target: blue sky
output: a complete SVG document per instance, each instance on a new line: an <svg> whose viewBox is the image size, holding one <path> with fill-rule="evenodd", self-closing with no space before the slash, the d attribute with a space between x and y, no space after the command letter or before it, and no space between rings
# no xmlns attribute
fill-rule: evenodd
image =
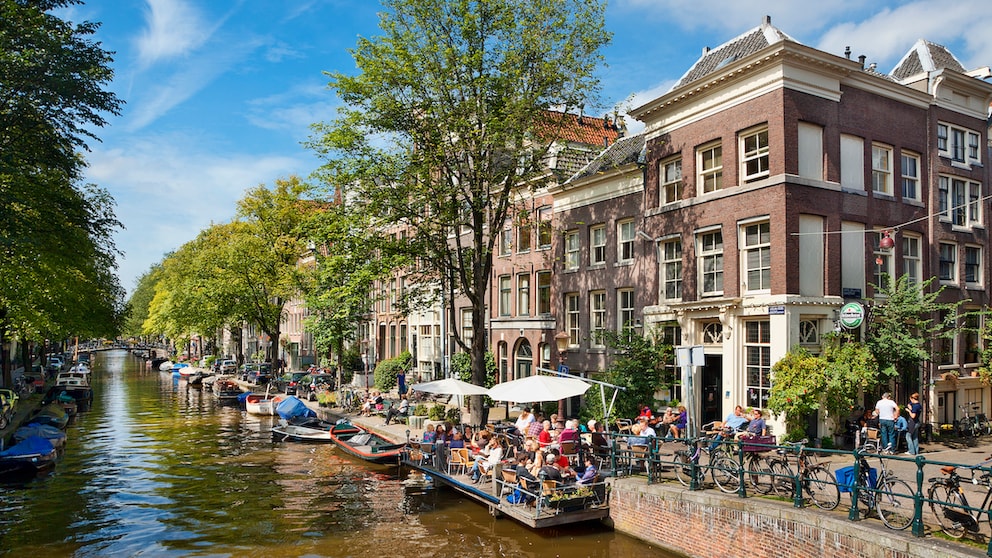
<svg viewBox="0 0 992 558"><path fill-rule="evenodd" d="M117 201L117 215L127 228L116 236L117 247L125 252L119 271L122 286L131 292L139 276L212 223L228 222L246 189L293 175L308 176L320 162L300 144L308 138L310 123L332 119L338 102L322 71L354 71L354 64L348 52L358 37L378 34L377 0L92 0L59 13L69 20L103 22L97 37L107 49L115 52L113 91L127 103L121 116L111 118L109 126L97 132L103 143L92 142L87 180L108 189ZM775 26L802 43L840 55L850 45L853 59L862 54L887 73L920 37L949 47L968 69L992 64L992 14L984 0L876 1L738 1L616 0L609 3L606 24L615 36L604 52L607 64L601 71L604 101L600 111L635 107L665 92L697 59L705 46L715 47L756 26L769 14ZM639 123L626 119L633 132Z"/></svg>

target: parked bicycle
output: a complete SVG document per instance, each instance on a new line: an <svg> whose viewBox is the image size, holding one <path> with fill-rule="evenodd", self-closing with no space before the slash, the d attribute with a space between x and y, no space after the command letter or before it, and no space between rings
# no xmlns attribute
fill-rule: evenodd
<svg viewBox="0 0 992 558"><path fill-rule="evenodd" d="M886 468L884 458L879 456L879 466L877 470L871 468L865 456L858 453L857 457L859 464L858 475L854 482L857 494L857 502L853 502L861 519L874 511L886 526L895 530L904 530L912 523L915 513L913 491L906 482L896 477L894 473ZM850 485L846 485L845 490L851 490Z"/></svg>
<svg viewBox="0 0 992 558"><path fill-rule="evenodd" d="M967 468L971 475L965 478L958 474L956 466L946 466L941 468L941 473L947 476L930 478L927 496L931 509L944 533L953 538L961 538L967 532L978 533L982 519L992 523L992 474L981 468L992 462L992 455L985 462ZM962 486L968 483L985 487L986 493L981 506L977 509L971 509ZM978 477L975 476L976 470L981 471Z"/></svg>
<svg viewBox="0 0 992 558"><path fill-rule="evenodd" d="M808 438L797 442L785 443L792 448L781 448L777 450L777 456L767 460L774 479L775 492L787 496L795 495L797 478L802 490L801 496L823 510L833 510L839 505L840 493L835 477L829 470L829 464L817 462L815 456L805 451ZM790 465L789 454L796 454L797 471Z"/></svg>
<svg viewBox="0 0 992 558"><path fill-rule="evenodd" d="M754 492L761 494L770 494L774 489L775 481L767 453L774 446L763 444L745 442L742 448L743 457L727 452L721 452L711 457L710 464L713 480L721 491L728 493L735 493L739 490L742 476Z"/></svg>
<svg viewBox="0 0 992 558"><path fill-rule="evenodd" d="M958 434L964 436L971 436L976 437L985 434L992 434L992 425L985 414L980 412L980 406L978 402L968 402L959 406L963 416L958 423Z"/></svg>

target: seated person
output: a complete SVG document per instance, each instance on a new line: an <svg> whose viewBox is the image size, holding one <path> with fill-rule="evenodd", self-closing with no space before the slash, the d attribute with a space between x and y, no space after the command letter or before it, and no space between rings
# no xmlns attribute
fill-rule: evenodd
<svg viewBox="0 0 992 558"><path fill-rule="evenodd" d="M561 432L558 438L559 444L566 442L574 442L578 444L580 440L580 434L577 428L579 422L575 419L566 421L564 429Z"/></svg>
<svg viewBox="0 0 992 558"><path fill-rule="evenodd" d="M669 426L669 431L668 438L681 438L687 426L687 411L685 405L678 405L678 414Z"/></svg>
<svg viewBox="0 0 992 558"><path fill-rule="evenodd" d="M538 438L540 434L544 429L544 424L543 415L535 412L535 420L530 423L525 434L528 437L534 438Z"/></svg>
<svg viewBox="0 0 992 558"><path fill-rule="evenodd" d="M520 481L528 492L537 493L540 489L540 484L537 478L531 471L530 456L526 453L522 453L517 456L516 472L518 481Z"/></svg>
<svg viewBox="0 0 992 558"><path fill-rule="evenodd" d="M748 423L749 419L745 416L744 411L741 405L737 405L732 412L725 420L720 430L715 436L713 441L709 447L709 451L713 451L725 437L734 436L740 431L744 429Z"/></svg>
<svg viewBox="0 0 992 558"><path fill-rule="evenodd" d="M591 442L589 448L594 454L608 454L610 451L610 444L605 432L604 426L595 420L589 420L589 427L592 433L590 438Z"/></svg>
<svg viewBox="0 0 992 558"><path fill-rule="evenodd" d="M567 457L554 450L547 452L545 459L546 465L552 465L557 471L563 482L570 481L576 477L575 471L571 468L569 460Z"/></svg>
<svg viewBox="0 0 992 558"><path fill-rule="evenodd" d="M649 419L643 416L638 418L638 421L641 425L641 435L645 437L656 437L656 432L650 425Z"/></svg>
<svg viewBox="0 0 992 558"><path fill-rule="evenodd" d="M664 413L661 418L660 423L664 428L664 431L667 432L670 425L677 417L672 407L668 407Z"/></svg>
<svg viewBox="0 0 992 558"><path fill-rule="evenodd" d="M433 443L436 441L437 431L434 429L429 429L424 432L422 439L423 442Z"/></svg>
<svg viewBox="0 0 992 558"><path fill-rule="evenodd" d="M594 458L590 455L586 455L584 458L584 462L585 468L580 476L576 478L576 484L581 486L591 484L595 481L598 471L596 467Z"/></svg>
<svg viewBox="0 0 992 558"><path fill-rule="evenodd" d="M491 438L488 443L475 458L475 461L471 470L470 475L473 483L478 483L483 473L487 473L502 461L502 448L496 438Z"/></svg>
<svg viewBox="0 0 992 558"><path fill-rule="evenodd" d="M638 420L642 418L646 418L650 423L654 418L653 413L650 407L645 405L641 409L637 419Z"/></svg>
<svg viewBox="0 0 992 558"><path fill-rule="evenodd" d="M541 448L546 448L552 445L553 439L551 432L552 424L550 420L543 421L543 426L542 430L538 436L538 443Z"/></svg>
<svg viewBox="0 0 992 558"><path fill-rule="evenodd" d="M631 436L627 436L627 442L629 446L633 446L637 445L646 446L649 442L646 437L641 436L642 430L642 424L639 422L632 424L631 431Z"/></svg>
<svg viewBox="0 0 992 558"><path fill-rule="evenodd" d="M516 419L515 426L517 431L521 436L525 436L529 426L534 419L533 415L530 412L530 408L524 408Z"/></svg>
<svg viewBox="0 0 992 558"><path fill-rule="evenodd" d="M449 448L453 449L464 448L465 445L462 433L458 431L455 431L452 436L452 438L449 443Z"/></svg>
<svg viewBox="0 0 992 558"><path fill-rule="evenodd" d="M473 435L471 439L466 442L466 446L474 453L480 453L488 444L492 435L488 430L480 430Z"/></svg>
<svg viewBox="0 0 992 558"><path fill-rule="evenodd" d="M735 435L735 439L748 438L756 436L765 436L767 432L766 423L763 417L762 411L759 409L754 409L752 412L752 418L744 432L740 432Z"/></svg>
<svg viewBox="0 0 992 558"><path fill-rule="evenodd" d="M385 425L389 425L392 420L396 418L408 416L409 408L409 402L405 394L402 396L398 406L393 406L388 411L385 420Z"/></svg>

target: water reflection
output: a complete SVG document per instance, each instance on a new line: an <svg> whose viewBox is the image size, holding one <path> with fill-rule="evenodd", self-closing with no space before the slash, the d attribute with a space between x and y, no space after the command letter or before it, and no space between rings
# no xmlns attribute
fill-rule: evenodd
<svg viewBox="0 0 992 558"><path fill-rule="evenodd" d="M219 405L210 392L191 388L167 374L144 369L141 362L122 351L101 353L93 365L94 403L70 425L66 452L53 474L22 488L0 488L0 556L266 556L312 556L425 555L434 558L472 556L666 556L657 549L594 524L540 532L531 531L508 519L493 520L486 508L449 491L406 486L397 467L374 467L338 452L333 446L274 442L270 434L273 418L248 415L235 406Z"/></svg>

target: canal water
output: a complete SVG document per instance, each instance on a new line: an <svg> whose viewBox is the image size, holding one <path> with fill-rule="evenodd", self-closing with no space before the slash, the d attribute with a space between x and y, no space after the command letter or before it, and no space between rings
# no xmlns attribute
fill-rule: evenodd
<svg viewBox="0 0 992 558"><path fill-rule="evenodd" d="M0 556L29 557L187 556L232 557L392 557L425 556L433 558L480 556L538 557L676 556L595 523L535 532L507 518L493 519L486 508L449 490L408 487L404 483L406 472L394 467L376 467L343 454L332 446L273 441L270 431L274 418L250 416L236 406L219 404L210 392L187 388L186 383L161 372L146 370L143 362L124 351L107 351L95 357L93 379L95 393L92 407L69 426L67 447L53 474L22 487L0 487Z"/></svg>

